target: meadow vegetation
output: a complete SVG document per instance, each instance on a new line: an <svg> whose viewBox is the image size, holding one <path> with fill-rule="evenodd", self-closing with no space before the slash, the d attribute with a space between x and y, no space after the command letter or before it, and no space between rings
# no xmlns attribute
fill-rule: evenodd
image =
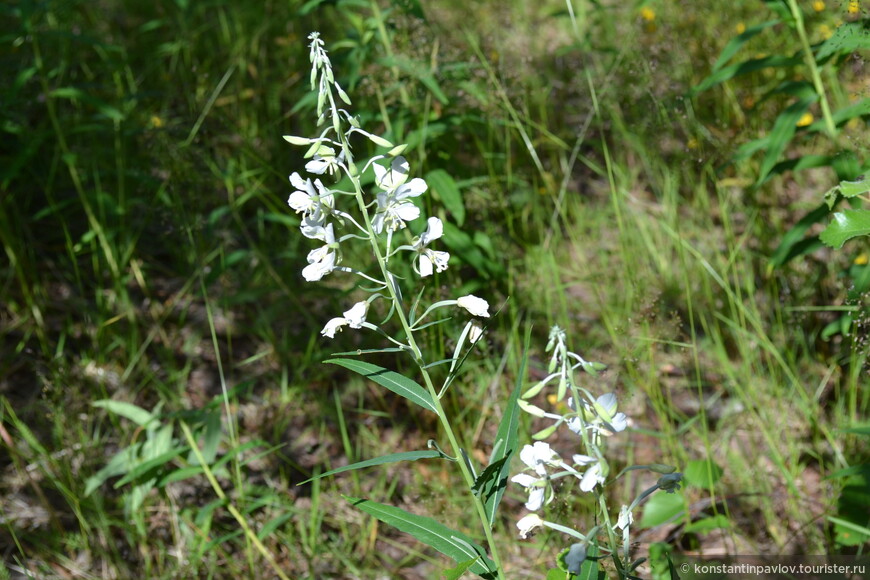
<svg viewBox="0 0 870 580"><path fill-rule="evenodd" d="M675 464L687 476L682 493L648 502L635 516L635 555L651 559L638 570L643 577L667 577L666 554L855 554L866 550L870 536L870 382L867 361L870 320L870 250L864 235L835 250L817 241L830 216L823 193L868 172L870 102L866 35L844 36L819 63L806 58L841 30L868 26L868 7L859 1L616 2L584 0L521 2L316 1L248 2L21 0L0 6L2 141L0 151L0 457L0 578L39 577L88 578L434 578L449 565L442 555L348 507L342 495L377 499L475 532L471 512L456 495L456 474L433 461L356 471L297 485L320 473L385 453L423 449L440 428L435 420L410 412L406 401L324 361L334 352L383 347L374 336L344 331L330 342L319 335L325 321L359 297L338 279L310 285L299 275L311 246L298 235L299 218L287 205L290 175L305 163L282 135L316 135L316 96L309 92L308 34L319 31L364 128L408 148L403 154L429 185L425 211L442 218L452 266L429 286L439 300L486 294L493 313L486 339L441 404L472 429L462 434L469 449L488 448L515 381L536 382L545 376L547 331L555 324L567 330L575 350L607 367L588 388L617 394L629 428L607 443L612 467L653 463ZM515 526L527 497L521 486L509 486L495 528L508 578L539 578L563 546L555 531L520 540ZM594 499L580 493L561 496L549 512L591 528ZM656 479L632 471L604 490L614 506L628 503ZM436 326L424 348L449 358L463 320ZM523 440L546 425L524 417ZM744 39L725 63L718 60L733 38ZM371 362L395 368L398 358L379 353ZM801 31L789 17L789 6L801 9ZM571 439L550 440L570 454ZM739 70L727 66L777 57ZM866 199L835 200L859 209Z"/></svg>

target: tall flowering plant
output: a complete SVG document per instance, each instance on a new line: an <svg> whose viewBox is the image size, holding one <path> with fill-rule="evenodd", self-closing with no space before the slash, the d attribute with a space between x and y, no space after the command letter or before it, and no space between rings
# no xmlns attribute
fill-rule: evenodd
<svg viewBox="0 0 870 580"><path fill-rule="evenodd" d="M504 571L493 534L496 509L507 486L509 459L517 443L517 387L499 428L498 437L487 466L477 465L461 445L454 425L441 403L468 353L484 332L481 320L490 317L488 301L470 294L424 306L425 283L434 273L446 270L450 254L436 248L444 226L439 217L427 217L425 230L414 238L407 233L407 223L424 221L421 210L413 201L428 192L425 180L412 178L409 163L401 154L405 148L364 130L348 109L352 101L336 81L323 40L315 33L310 34L311 86L317 93L318 125L323 128L317 137L284 136L291 144L307 147L305 171L310 175L291 174L290 183L294 189L287 202L301 217L300 233L314 243L301 274L308 283L341 273L360 279L359 289L368 295L325 323L321 335L331 338L345 329L363 329L377 332L391 345L380 352L402 352L417 366L416 380L356 358L336 358L326 361L354 371L438 416L445 445L444 449L434 437L426 450L411 450L363 461L320 475L319 477L380 464L423 459L445 460L456 466L467 490L467 499L478 519L488 550L470 536L430 518L363 498L347 498L354 506L412 535L458 562L454 573L470 571L484 578L504 578ZM420 334L429 326L443 322L449 315L469 318L458 336L452 357L445 361L429 361L420 346ZM350 244L367 245L371 264L348 264L343 249ZM364 161L355 158L353 145L363 138L385 151ZM393 268L401 261L409 264L417 278L403 282ZM445 380L437 385L429 370L440 363L448 366ZM415 300L407 301L405 291L414 283L424 288L414 288ZM351 186L344 190L331 186L344 176ZM364 188L362 178L373 177L374 187Z"/></svg>
<svg viewBox="0 0 870 580"><path fill-rule="evenodd" d="M574 379L578 369L594 374L600 367L567 350L565 333L556 327L550 334L550 375L520 395L525 362L504 409L487 465L478 465L462 446L455 425L440 402L457 377L463 361L484 332L481 320L490 317L488 301L471 294L424 305L425 283L433 274L448 269L450 254L436 248L444 226L438 217L427 217L425 230L415 237L408 234L407 224L424 220L421 210L413 200L427 193L426 181L411 177L410 164L401 154L406 148L366 131L348 110L351 100L335 79L325 45L317 33L310 34L311 86L317 93L318 137L284 136L290 144L307 147L305 176L293 172L288 205L301 216L300 230L314 245L301 272L308 283L341 273L359 279L359 291L368 295L325 323L320 333L329 339L345 329L370 330L380 334L390 346L369 352L400 352L410 357L416 367L416 380L357 358L335 358L325 361L356 372L438 417L444 449L434 437L425 450L410 450L362 461L317 476L321 477L382 464L427 459L447 461L456 467L467 493L467 500L480 524L476 536L484 536L486 548L473 537L433 519L364 498L346 498L354 506L424 542L457 562L448 575L455 579L467 571L487 579L505 579L504 565L493 535L497 509L509 483L511 458L518 447L519 410L554 423L533 437L540 441L522 448L518 456L526 468L511 479L529 494L526 508L532 512L517 523L523 539L537 527L547 527L563 532L575 540L560 556L560 566L569 577L594 560L599 536L606 536L608 547L601 547L601 554L611 554L621 577L629 577L638 564L627 561L632 509L657 489L672 491L679 487L680 475L664 465L636 466L627 469L647 468L664 474L657 483L621 511L613 524L602 489L611 471L603 451L603 438L625 430L628 422L612 393L595 397ZM585 533L545 520L538 514L557 494L553 482L562 478L576 478L581 493L595 493L599 499L602 523ZM450 359L430 362L420 346L420 332L453 316L467 317ZM580 450L568 463L544 441L563 424L576 434ZM555 382L558 401L566 401L568 413L548 413L527 401ZM368 248L371 264L349 264L342 249L358 243ZM363 138L385 151L364 161L355 159L353 144ZM396 264L404 261L416 275L404 281L394 272ZM438 385L429 370L438 365L447 366L446 377ZM363 176L373 177L373 187L363 187ZM407 301L405 290L414 290L415 300ZM350 186L337 188L343 177Z"/></svg>

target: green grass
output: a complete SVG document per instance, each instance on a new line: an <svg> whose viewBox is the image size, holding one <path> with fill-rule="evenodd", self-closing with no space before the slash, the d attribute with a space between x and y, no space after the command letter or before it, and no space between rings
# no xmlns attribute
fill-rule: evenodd
<svg viewBox="0 0 870 580"><path fill-rule="evenodd" d="M822 340L821 333L847 299L843 274L867 245L816 253L771 271L767 260L785 233L838 179L827 169L776 176L755 192L758 157L723 167L736 147L768 132L782 102L768 101L751 112L743 102L783 79L773 70L723 84L691 101L684 96L708 71L737 25L764 21L757 3L735 2L715 10L652 2L654 26L631 4L573 2L573 23L563 2L425 5L425 22L387 2L287 3L177 2L102 4L55 0L2 6L0 192L0 235L6 260L0 262L0 543L8 577L262 577L273 566L292 578L424 576L446 567L442 558L347 506L341 495L370 497L474 530L466 510L455 501L453 477L433 463L362 471L297 486L314 474L388 451L423 449L438 426L409 412L402 402L321 362L333 351L378 346L346 332L331 345L316 334L346 298L346 287L305 285L298 273L307 253L286 200L288 175L301 163L280 135L312 133L305 36L320 29L367 128L412 145L407 156L420 175L443 168L461 187L469 239L435 289L447 297L459 286L504 305L482 354L444 403L467 425L467 447L487 449L519 365L524 327L533 324L532 372L543 368L546 331L552 323L567 328L577 351L610 367L594 390L616 389L635 429L611 441L616 463L712 461L725 470L716 486L686 490L692 519L723 512L731 525L725 532L680 534L676 524L661 525L640 538L642 553L656 537L677 533L676 550L730 545L736 553L831 553L848 550L832 523L845 479L824 477L869 460L860 435L843 430L867 422L866 320L859 318L851 336ZM91 403L109 398L156 412L174 457L116 488L117 475L86 496L85 485L119 451L141 445L159 433ZM540 573L562 545L554 534L519 542L513 524L522 513L523 491L509 488L499 532L511 578ZM835 109L860 98L867 67L857 63L821 71ZM795 144L795 154L829 153L845 142L866 152L866 120L847 125L839 143L810 138ZM608 489L613 505L627 502L651 482L638 475ZM823 13L810 13L808 35L851 17L831 2ZM775 52L789 32L778 28L753 39L750 51ZM450 328L425 347L450 353ZM587 497L553 509L583 514ZM211 444L210 480L196 457ZM142 485L141 507L129 508Z"/></svg>

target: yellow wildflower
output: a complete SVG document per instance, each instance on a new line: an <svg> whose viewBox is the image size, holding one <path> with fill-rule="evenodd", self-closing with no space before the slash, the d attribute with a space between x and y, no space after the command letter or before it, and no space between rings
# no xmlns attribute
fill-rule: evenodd
<svg viewBox="0 0 870 580"><path fill-rule="evenodd" d="M832 36L833 32L831 28L826 24L821 24L818 29L820 34L822 38L826 40Z"/></svg>
<svg viewBox="0 0 870 580"><path fill-rule="evenodd" d="M688 149L695 149L699 148L700 144L698 140L697 139L693 137L688 140L687 145Z"/></svg>
<svg viewBox="0 0 870 580"><path fill-rule="evenodd" d="M642 19L647 22L652 22L656 19L656 15L653 9L647 6L641 8L640 13Z"/></svg>
<svg viewBox="0 0 870 580"><path fill-rule="evenodd" d="M151 127L156 128L161 128L164 124L163 120L158 116L156 115L152 115L149 120L149 123Z"/></svg>
<svg viewBox="0 0 870 580"><path fill-rule="evenodd" d="M870 263L870 255L869 257L867 253L863 253L859 255L854 259L853 263L856 265L864 265L868 264L869 261Z"/></svg>
<svg viewBox="0 0 870 580"><path fill-rule="evenodd" d="M735 30L738 35L743 33L746 29L745 23L741 22L740 22L735 26Z"/></svg>
<svg viewBox="0 0 870 580"><path fill-rule="evenodd" d="M814 116L809 112L805 112L796 123L796 127L805 127L810 125L814 121Z"/></svg>
<svg viewBox="0 0 870 580"><path fill-rule="evenodd" d="M821 12L825 10L826 6L824 1L822 0L815 0L812 5L813 9L817 12Z"/></svg>
<svg viewBox="0 0 870 580"><path fill-rule="evenodd" d="M847 11L848 14L853 15L857 14L860 10L860 4L859 0L849 0Z"/></svg>

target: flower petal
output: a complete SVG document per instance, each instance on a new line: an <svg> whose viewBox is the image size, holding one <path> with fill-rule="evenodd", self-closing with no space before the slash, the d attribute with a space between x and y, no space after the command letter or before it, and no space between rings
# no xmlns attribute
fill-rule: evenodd
<svg viewBox="0 0 870 580"><path fill-rule="evenodd" d="M489 306L487 301L478 297L471 295L467 295L457 299L457 305L467 310L472 314L476 316L488 317L490 316L488 310Z"/></svg>

